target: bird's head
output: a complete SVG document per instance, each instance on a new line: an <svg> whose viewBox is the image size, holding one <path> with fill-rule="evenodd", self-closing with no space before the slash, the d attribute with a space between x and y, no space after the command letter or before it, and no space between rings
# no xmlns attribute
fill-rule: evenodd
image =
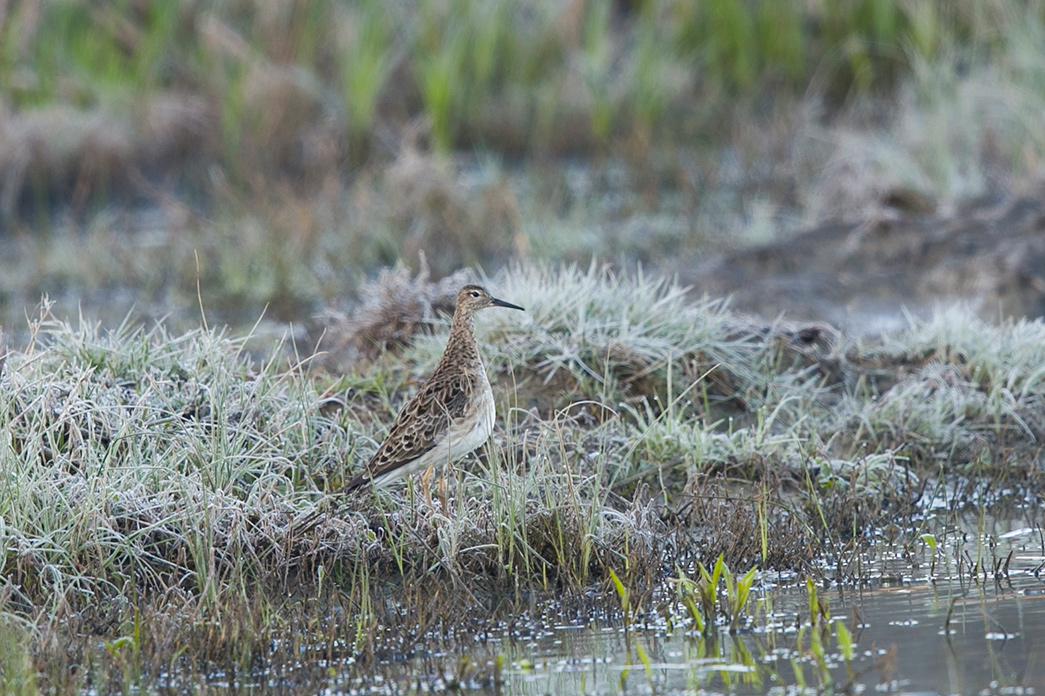
<svg viewBox="0 0 1045 696"><path fill-rule="evenodd" d="M480 310L489 307L503 307L525 311L521 307L496 298L489 294L487 290L481 286L475 285L465 285L457 294L455 306L455 313L464 316L472 316Z"/></svg>

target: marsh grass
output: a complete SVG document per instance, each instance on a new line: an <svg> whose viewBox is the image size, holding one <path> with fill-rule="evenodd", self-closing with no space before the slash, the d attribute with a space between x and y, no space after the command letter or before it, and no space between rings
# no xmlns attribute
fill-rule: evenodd
<svg viewBox="0 0 1045 696"><path fill-rule="evenodd" d="M696 579L690 579L683 571L679 571L676 586L677 595L684 605L696 631L706 636L716 632L717 623L721 619L732 634L742 627L741 621L750 611L748 605L752 598L751 591L758 571L754 566L740 577L735 577L720 555L709 570L704 564L697 564L698 574Z"/></svg>
<svg viewBox="0 0 1045 696"><path fill-rule="evenodd" d="M0 145L0 215L20 233L0 258L4 321L11 325L46 291L61 304L61 316L74 315L77 300L117 307L115 322L132 307L152 317L175 311L178 330L194 324L197 280L208 308L246 326L265 310L272 321L297 322L353 294L362 278L402 259L419 269L421 251L436 277L470 264L499 269L513 259L584 263L594 256L627 268L692 269L714 249L774 239L827 219L875 220L897 214L890 200L917 198L923 211L953 212L972 198L1037 191L1045 147L1034 125L1044 102L1036 59L1045 21L1012 9L994 18L1005 25L1005 45L950 43L927 59L915 54L893 90L832 102L816 90L762 100L742 94L688 103L693 56L655 39L665 15L651 5L629 24L588 12L569 43L550 29L540 56L527 63L526 50L538 51L539 37L484 25L485 14L429 12L437 37L452 28L463 37L454 44L407 32L391 10L364 3L321 25L316 48L286 54L316 56L308 68L266 55L279 43L262 21L242 27L213 13L194 18L203 44L184 70L207 69L200 93L189 96L157 84L148 94L90 99L81 109L58 94L11 109ZM486 100L452 89L437 139L416 77L415 52L438 63L451 48L464 56L457 80L504 96ZM542 133L574 143L590 159L564 163ZM520 75L546 67L558 60L566 74L526 84ZM362 30L371 24L385 26L388 41L382 45ZM34 31L43 32L62 3L50 3ZM530 19L542 25L558 15L545 6ZM513 13L500 3L488 10L498 23ZM682 133L666 122L682 112L690 115ZM19 26L20 4L3 30ZM345 35L336 45L323 48L330 34ZM965 37L996 36L986 27ZM145 204L141 216L123 206ZM306 15L296 27L318 23Z"/></svg>
<svg viewBox="0 0 1045 696"><path fill-rule="evenodd" d="M478 324L501 415L497 431L482 456L391 491L338 499L326 495L361 466L417 379L433 365L442 348L445 323L437 317L396 334L399 356L357 352L335 369L310 358L251 357L243 339L204 329L173 336L164 329L65 324L43 314L29 326L29 343L8 355L3 369L0 531L6 551L0 567L0 608L11 629L0 648L4 669L44 679L137 681L175 649L186 660L221 659L243 664L307 648L372 664L392 643L422 636L468 607L521 607L542 592L580 600L594 589L612 599L615 576L634 607L645 607L665 580L720 558L732 568L820 572L817 560L832 559L839 580L860 574L853 560L878 524L914 514L927 478L974 472L1035 482L1042 386L1042 324L1028 321L996 328L951 315L869 345L809 353L794 341L800 330L736 320L721 303L695 299L663 279L617 275L603 268L520 266L491 281L499 294L528 308L526 314L489 313ZM440 297L439 286L401 272L385 275L365 296L424 304ZM99 635L108 647L91 657L102 666L91 676L63 674L54 661L76 635ZM377 301L356 329L380 338L379 317L396 315ZM903 374L886 380L882 366L891 361ZM940 378L948 369L965 375L959 382ZM314 514L317 523L304 528L295 523ZM910 527L912 544L925 529Z"/></svg>
<svg viewBox="0 0 1045 696"><path fill-rule="evenodd" d="M999 161L1036 169L1026 149L1040 157L1041 142L1032 125L1041 101L1038 58L1045 19L1038 3L998 2L986 9L973 0L948 5L894 0L862 0L813 7L795 0L716 0L699 4L660 0L631 8L602 3L466 2L451 7L433 0L387 4L307 5L286 1L238 6L183 0L172 2L113 3L101 9L66 3L18 3L5 15L0 56L0 93L13 112L0 157L0 212L7 220L60 201L103 201L116 189L147 195L152 187L125 172L168 173L197 194L211 195L216 167L242 197L291 188L323 189L333 178L348 182L367 161L385 162L419 121L427 123L427 138L438 153L477 149L502 155L625 152L631 163L667 179L658 160L698 136L724 146L746 147L732 130L737 121L808 100L842 117L806 125L843 144L832 165L846 176L823 176L816 198L834 209L850 177L874 176L876 195L891 186L910 186L946 200L992 187ZM895 89L900 96L899 135L875 137L874 110L864 98L889 100ZM65 123L64 138L31 138L31 124L45 118ZM76 122L94 114L117 129L82 129ZM818 151L821 133L806 145ZM862 125L857 138L845 124ZM959 107L966 118L947 119Z"/></svg>

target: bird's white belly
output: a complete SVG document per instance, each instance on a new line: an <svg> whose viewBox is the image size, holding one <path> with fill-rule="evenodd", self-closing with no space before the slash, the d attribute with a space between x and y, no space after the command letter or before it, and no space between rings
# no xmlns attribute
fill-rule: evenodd
<svg viewBox="0 0 1045 696"><path fill-rule="evenodd" d="M495 405L492 392L488 383L479 386L473 404L464 417L451 424L443 436L433 448L413 462L391 472L378 483L383 486L406 474L419 473L434 465L445 465L458 460L484 444L492 432L495 420Z"/></svg>
<svg viewBox="0 0 1045 696"><path fill-rule="evenodd" d="M485 391L482 398L478 399L474 410L475 414L471 419L470 424L467 419L459 428L451 428L449 440L449 456L451 460L457 460L484 444L492 432L495 419L495 407L491 392Z"/></svg>

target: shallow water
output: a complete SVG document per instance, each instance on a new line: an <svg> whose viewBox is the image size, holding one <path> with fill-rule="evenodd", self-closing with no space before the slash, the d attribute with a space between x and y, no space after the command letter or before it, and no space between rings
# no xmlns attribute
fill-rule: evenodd
<svg viewBox="0 0 1045 696"><path fill-rule="evenodd" d="M822 651L812 648L809 597L805 586L789 582L763 586L750 630L734 635L722 631L712 640L681 628L624 631L622 627L560 627L527 647L528 655L504 671L505 690L515 693L796 693L802 690L905 693L1019 694L1045 691L1045 583L1038 576L1045 561L1045 543L1040 525L1027 526L1025 520L992 521L980 515L965 520L936 551L936 565L932 566L928 545L913 551L886 546L874 561L879 579L860 588L837 586L816 591L829 605L831 629L823 633ZM837 622L850 630L854 645L848 663L838 639ZM918 567L909 579L896 571ZM979 573L969 571L980 559Z"/></svg>
<svg viewBox="0 0 1045 696"><path fill-rule="evenodd" d="M559 629L532 647L531 664L518 662L504 674L508 691L522 693L691 693L696 689L708 693L786 693L800 687L829 687L904 693L1032 693L1034 689L1045 689L1045 585L1034 579L1004 587L972 587L950 594L945 586L916 583L853 592L837 590L820 595L829 599L833 617L851 627L856 649L847 667L834 640L825 640L825 662L822 668L811 650L807 631L799 649L798 622L809 620L808 601L804 587L776 591L769 623L751 632L710 641L682 631L632 632L630 650L622 630ZM954 603L949 636L943 632L952 599ZM650 662L648 671L636 648L642 644Z"/></svg>
<svg viewBox="0 0 1045 696"><path fill-rule="evenodd" d="M1045 535L1041 524L1027 520L1040 514L1040 503L1028 500L1019 519L993 520L980 513L950 523L935 552L920 539L907 548L882 542L865 558L864 577L874 577L858 587L840 584L814 588L830 617L818 631L810 626L811 606L805 579L794 577L765 577L754 591L746 629L732 635L723 627L704 637L694 630L671 585L625 630L619 611L535 609L533 614L484 626L481 617L470 617L470 626L483 626L478 633L456 628L412 642L384 644L362 674L353 656L327 661L321 649L293 664L271 662L258 671L211 673L209 677L169 674L159 680L162 689L273 690L288 693L352 693L385 694L461 691L500 694L742 694L857 693L1022 694L1045 693L1045 583L1038 577L1045 562ZM847 628L853 638L848 661L841 635Z"/></svg>
<svg viewBox="0 0 1045 696"><path fill-rule="evenodd" d="M328 690L388 693L458 690L528 694L628 694L885 692L889 693L1016 694L1045 693L1045 583L1036 576L1045 560L1041 527L1017 520L996 522L977 516L950 530L949 540L936 550L936 566L930 566L930 548L920 541L907 550L883 544L871 562L876 579L858 588L840 585L816 588L818 597L829 605L828 630L820 632L822 650L813 647L809 597L805 584L793 578L768 579L757 589L748 629L732 635L723 628L709 638L694 632L684 612L646 611L627 632L619 619L587 618L493 630L482 636L383 662L372 677L327 678ZM838 623L851 631L853 644L848 662L838 638ZM969 568L982 560L975 581Z"/></svg>

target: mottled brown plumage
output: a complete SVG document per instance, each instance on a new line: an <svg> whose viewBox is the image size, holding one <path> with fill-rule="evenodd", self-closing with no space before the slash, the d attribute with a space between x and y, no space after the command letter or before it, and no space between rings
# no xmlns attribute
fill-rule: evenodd
<svg viewBox="0 0 1045 696"><path fill-rule="evenodd" d="M492 432L495 415L493 394L476 342L474 323L476 312L488 307L522 308L492 297L481 285L466 285L458 292L447 345L437 367L424 385L399 412L386 438L361 472L351 479L343 490L349 491L370 482L381 487L407 474L423 471L433 465L453 462L482 445Z"/></svg>

